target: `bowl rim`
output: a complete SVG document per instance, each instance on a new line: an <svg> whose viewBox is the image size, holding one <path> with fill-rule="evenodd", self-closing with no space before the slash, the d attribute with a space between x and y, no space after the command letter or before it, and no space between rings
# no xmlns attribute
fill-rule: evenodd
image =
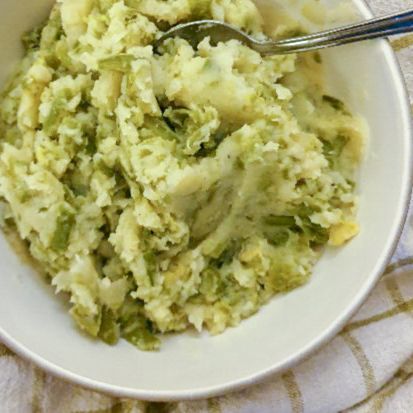
<svg viewBox="0 0 413 413"><path fill-rule="evenodd" d="M403 73L397 57L388 40L378 40L381 50L387 61L392 74L394 87L400 99L405 133L404 138L406 150L404 162L406 170L403 177L402 193L399 200L396 223L389 237L390 241L386 252L378 261L369 281L348 305L347 309L332 325L321 333L304 348L283 361L241 379L237 379L224 384L217 385L186 391L156 391L142 390L109 384L85 377L67 370L38 355L14 339L0 326L0 340L19 356L35 365L53 376L89 389L117 397L136 399L148 401L184 401L204 399L218 396L240 390L258 383L274 375L282 373L296 365L334 338L361 306L376 285L396 249L406 221L412 192L413 176L413 170L410 166L413 162L413 131L409 97ZM373 12L365 0L351 0L363 17L368 18L373 17Z"/></svg>

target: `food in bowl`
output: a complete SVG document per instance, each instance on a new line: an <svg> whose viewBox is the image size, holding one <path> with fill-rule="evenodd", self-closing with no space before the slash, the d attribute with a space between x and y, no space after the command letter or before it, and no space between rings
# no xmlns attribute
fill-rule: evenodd
<svg viewBox="0 0 413 413"><path fill-rule="evenodd" d="M325 244L338 248L357 234L355 180L363 143L363 124L341 101L324 93L322 82L322 61L319 54L264 57L235 40L213 46L206 38L194 49L187 41L177 38L168 40L156 54L151 44L171 25L198 18L220 18L260 38L266 36L258 9L250 0L208 0L200 2L184 0L64 0L57 3L46 23L22 37L27 54L3 93L1 103L0 194L3 199L3 226L15 229L58 292L68 293L72 316L80 329L113 345L121 336L143 350L159 349L159 334L196 329L218 334L255 313L275 295L294 289L307 282Z"/></svg>

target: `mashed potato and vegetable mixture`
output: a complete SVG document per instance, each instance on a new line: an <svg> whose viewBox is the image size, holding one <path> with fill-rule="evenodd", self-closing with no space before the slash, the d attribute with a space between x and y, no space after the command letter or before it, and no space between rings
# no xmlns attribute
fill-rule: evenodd
<svg viewBox="0 0 413 413"><path fill-rule="evenodd" d="M249 0L59 0L46 24L23 36L26 56L3 93L0 110L0 194L3 199L3 226L14 226L20 237L27 242L31 255L42 265L56 291L69 293L72 316L82 330L113 345L121 336L145 351L159 348L159 333L180 332L192 327L216 334L252 315L274 295L294 289L307 281L324 245L340 246L356 235L354 181L362 140L360 123L339 100L324 94L318 78L322 63L319 54L263 57L234 40L212 46L206 38L195 49L186 41L178 38L167 41L157 53L151 46L170 25L199 18L212 18L226 21L260 38L264 38L263 21L255 5Z"/></svg>

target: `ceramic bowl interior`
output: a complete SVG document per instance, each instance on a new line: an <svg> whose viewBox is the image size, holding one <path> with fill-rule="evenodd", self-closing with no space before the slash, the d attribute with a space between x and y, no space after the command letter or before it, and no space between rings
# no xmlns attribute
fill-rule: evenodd
<svg viewBox="0 0 413 413"><path fill-rule="evenodd" d="M67 313L67 308L33 270L19 259L1 235L0 240L0 338L17 352L52 373L86 386L123 396L154 400L171 400L207 397L245 386L292 365L332 337L363 301L378 278L393 250L403 222L410 192L411 138L408 100L397 64L389 45L383 40L323 51L329 87L333 93L346 100L354 110L364 117L370 129L370 141L360 175L360 205L359 218L362 229L360 235L344 248L326 253L317 266L310 282L302 288L273 300L255 316L243 322L241 326L216 337L205 335L185 334L166 338L159 353L140 352L124 341L113 347L91 340L79 333ZM4 81L21 54L19 39L22 33L46 17L53 0L2 0L0 6L0 82ZM360 0L354 0L355 6L366 18L370 12Z"/></svg>

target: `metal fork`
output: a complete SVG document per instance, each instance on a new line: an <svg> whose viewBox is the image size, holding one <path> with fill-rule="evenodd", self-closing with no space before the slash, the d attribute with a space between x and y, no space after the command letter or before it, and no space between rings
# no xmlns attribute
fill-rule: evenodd
<svg viewBox="0 0 413 413"><path fill-rule="evenodd" d="M209 37L212 44L235 39L240 41L263 55L296 53L343 45L345 44L406 33L413 32L413 9L403 12L372 19L338 28L328 30L308 35L276 41L259 41L242 31L228 24L213 20L203 20L186 23L175 26L165 33L155 44L155 48L159 47L167 38L178 37L188 40L195 47L204 37Z"/></svg>

